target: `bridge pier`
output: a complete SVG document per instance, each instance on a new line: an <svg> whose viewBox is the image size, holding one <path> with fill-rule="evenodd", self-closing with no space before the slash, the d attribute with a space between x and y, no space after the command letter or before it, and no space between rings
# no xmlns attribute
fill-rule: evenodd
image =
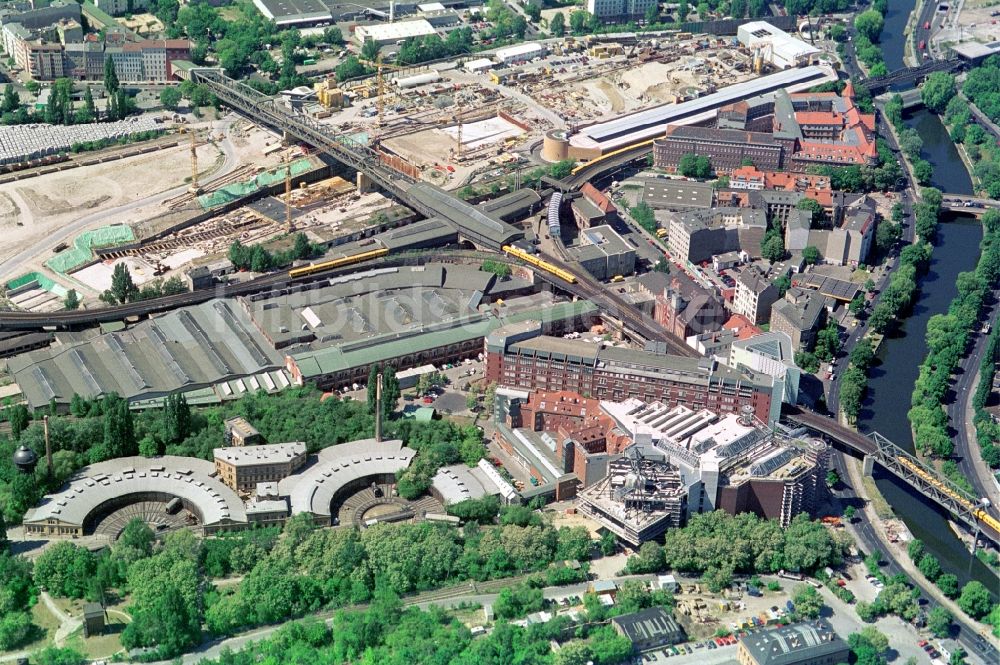
<svg viewBox="0 0 1000 665"><path fill-rule="evenodd" d="M869 477L873 476L873 471L875 460L874 455L865 455L863 461L863 469L862 469L864 476Z"/></svg>
<svg viewBox="0 0 1000 665"><path fill-rule="evenodd" d="M281 139L281 144L283 147L287 147L292 144L294 140L289 134L287 130L283 129Z"/></svg>
<svg viewBox="0 0 1000 665"><path fill-rule="evenodd" d="M374 183L370 177L362 171L357 171L356 186L359 194L365 194L374 191L376 188Z"/></svg>

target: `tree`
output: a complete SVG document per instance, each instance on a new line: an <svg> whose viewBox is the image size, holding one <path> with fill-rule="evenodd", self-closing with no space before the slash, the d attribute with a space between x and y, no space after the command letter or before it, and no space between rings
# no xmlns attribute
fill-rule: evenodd
<svg viewBox="0 0 1000 665"><path fill-rule="evenodd" d="M987 615L990 611L992 607L992 603L989 591L983 584L975 580L967 583L962 589L957 601L958 606L971 617L978 620Z"/></svg>
<svg viewBox="0 0 1000 665"><path fill-rule="evenodd" d="M7 409L7 418L11 426L12 437L16 440L20 440L21 434L27 427L31 417L27 408L22 404L17 404Z"/></svg>
<svg viewBox="0 0 1000 665"><path fill-rule="evenodd" d="M88 550L70 542L62 541L47 549L36 559L34 573L35 581L56 597L83 598L88 589L90 580L96 570L96 556Z"/></svg>
<svg viewBox="0 0 1000 665"><path fill-rule="evenodd" d="M917 565L918 568L923 575L933 582L942 575L942 570L937 558L930 554L924 554L920 559Z"/></svg>
<svg viewBox="0 0 1000 665"><path fill-rule="evenodd" d="M943 574L937 579L936 584L943 594L950 598L954 598L958 596L959 588L957 577L950 573Z"/></svg>
<svg viewBox="0 0 1000 665"><path fill-rule="evenodd" d="M162 289L162 295L165 296L175 295L188 292L188 287L180 277L175 275L166 280L163 284Z"/></svg>
<svg viewBox="0 0 1000 665"><path fill-rule="evenodd" d="M785 294L792 285L790 276L786 274L783 274L772 282L778 291L779 297L784 297Z"/></svg>
<svg viewBox="0 0 1000 665"><path fill-rule="evenodd" d="M574 35L581 35L586 31L590 16L588 12L584 10L576 10L571 12L570 17L570 26L571 30Z"/></svg>
<svg viewBox="0 0 1000 665"><path fill-rule="evenodd" d="M801 199L796 206L797 209L810 212L812 216L810 220L814 222L822 218L825 213L823 206L819 202L809 197Z"/></svg>
<svg viewBox="0 0 1000 665"><path fill-rule="evenodd" d="M843 517L849 522L853 522L857 512L855 507L849 505L844 509L843 513Z"/></svg>
<svg viewBox="0 0 1000 665"><path fill-rule="evenodd" d="M379 56L380 48L378 44L372 39L368 37L363 44L361 50L361 57L370 62L375 62Z"/></svg>
<svg viewBox="0 0 1000 665"><path fill-rule="evenodd" d="M4 113L12 113L20 107L20 99L13 84L9 82L5 87L2 102L0 102L0 110Z"/></svg>
<svg viewBox="0 0 1000 665"><path fill-rule="evenodd" d="M165 87L160 94L160 102L163 106L165 108L171 111L176 111L181 100L181 93L178 87Z"/></svg>
<svg viewBox="0 0 1000 665"><path fill-rule="evenodd" d="M647 25L658 23L660 14L659 1L650 5L646 10L644 18Z"/></svg>
<svg viewBox="0 0 1000 665"><path fill-rule="evenodd" d="M114 268L112 276L111 288L104 293L109 293L116 303L124 303L135 300L139 292L133 281L127 265L123 263L118 263Z"/></svg>
<svg viewBox="0 0 1000 665"><path fill-rule="evenodd" d="M541 7L538 3L530 2L524 6L525 12L533 23L538 23L541 17Z"/></svg>
<svg viewBox="0 0 1000 665"><path fill-rule="evenodd" d="M781 261L785 256L785 249L783 239L779 231L768 231L761 245L761 256L772 263Z"/></svg>
<svg viewBox="0 0 1000 665"><path fill-rule="evenodd" d="M119 89L120 85L115 66L114 60L111 58L106 58L104 65L104 85L106 92L109 97L115 94Z"/></svg>
<svg viewBox="0 0 1000 665"><path fill-rule="evenodd" d="M792 599L794 604L796 613L801 616L812 619L818 618L821 610L824 604L822 597L814 587L807 585L797 585L793 591Z"/></svg>
<svg viewBox="0 0 1000 665"><path fill-rule="evenodd" d="M112 392L103 399L104 418L103 453L106 459L138 455L138 449L132 414L128 406L128 402L116 393Z"/></svg>
<svg viewBox="0 0 1000 665"><path fill-rule="evenodd" d="M712 170L711 163L708 157L691 153L683 155L678 162L678 171L686 177L702 178L702 179L710 177Z"/></svg>
<svg viewBox="0 0 1000 665"><path fill-rule="evenodd" d="M78 309L80 305L80 301L77 293L74 289L70 289L67 294L64 300L64 305L65 309L70 310L74 310Z"/></svg>
<svg viewBox="0 0 1000 665"><path fill-rule="evenodd" d="M948 105L949 101L956 97L956 84L954 75L944 72L934 72L929 75L921 87L921 98L927 108L937 113L942 113Z"/></svg>
<svg viewBox="0 0 1000 665"><path fill-rule="evenodd" d="M949 636L953 617L950 612L942 606L935 606L928 614L927 623L927 627L937 638L945 638Z"/></svg>
<svg viewBox="0 0 1000 665"><path fill-rule="evenodd" d="M551 34L555 37L561 37L565 35L565 18L563 13L559 12L553 16L549 23L549 29Z"/></svg>
<svg viewBox="0 0 1000 665"><path fill-rule="evenodd" d="M372 364L369 370L369 374L366 385L366 391L367 409L370 414L375 414L378 396L377 389L379 369L378 365Z"/></svg>
<svg viewBox="0 0 1000 665"><path fill-rule="evenodd" d="M928 184L931 182L933 175L933 168L928 161L921 159L917 159L912 162L913 175L919 184L924 185Z"/></svg>
<svg viewBox="0 0 1000 665"><path fill-rule="evenodd" d="M884 18L881 13L873 9L869 9L859 14L855 17L854 24L856 31L862 36L866 37L870 42L874 43L878 41L884 24Z"/></svg>
<svg viewBox="0 0 1000 665"><path fill-rule="evenodd" d="M167 395L164 401L164 409L163 414L167 439L171 442L181 442L191 434L191 415L190 408L186 401L186 397L182 394Z"/></svg>
<svg viewBox="0 0 1000 665"><path fill-rule="evenodd" d="M814 265L820 261L821 255L817 247L809 245L802 249L802 257L805 263L810 265Z"/></svg>

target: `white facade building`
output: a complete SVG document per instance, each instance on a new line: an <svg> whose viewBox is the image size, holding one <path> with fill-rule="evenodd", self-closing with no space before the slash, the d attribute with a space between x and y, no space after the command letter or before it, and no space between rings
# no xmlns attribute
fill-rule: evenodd
<svg viewBox="0 0 1000 665"><path fill-rule="evenodd" d="M751 49L761 48L766 61L778 68L785 69L813 64L817 59L821 51L807 43L779 29L764 21L754 21L743 25L738 28L737 37L739 42L744 46Z"/></svg>
<svg viewBox="0 0 1000 665"><path fill-rule="evenodd" d="M427 20L419 19L410 21L401 21L389 24L382 24L363 26L358 26L355 30L356 41L360 44L364 44L368 39L372 39L380 46L390 45L411 38L429 36L437 33Z"/></svg>
<svg viewBox="0 0 1000 665"><path fill-rule="evenodd" d="M544 44L533 42L513 46L496 51L495 56L496 61L501 64L507 64L515 62L532 60L532 59L546 55L547 50Z"/></svg>
<svg viewBox="0 0 1000 665"><path fill-rule="evenodd" d="M747 339L734 341L731 346L727 364L733 367L744 368L769 375L774 378L774 388L773 395L781 394L783 402L793 405L797 403L797 399L801 372L794 362L794 354L791 337L787 333L774 331L760 334ZM780 413L780 403L778 409Z"/></svg>

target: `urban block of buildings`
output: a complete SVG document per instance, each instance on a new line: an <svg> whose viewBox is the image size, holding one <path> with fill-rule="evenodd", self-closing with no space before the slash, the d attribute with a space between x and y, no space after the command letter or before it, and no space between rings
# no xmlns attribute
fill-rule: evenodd
<svg viewBox="0 0 1000 665"><path fill-rule="evenodd" d="M757 418L765 422L774 422L780 415L780 395L772 400L773 382L770 376L732 368L708 358L688 358L652 351L631 349L583 340L575 340L543 335L539 326L531 322L497 329L486 337L486 379L499 385L522 390L571 391L590 397L618 401L633 397L649 402L662 401L671 405L682 404L736 414L745 405L750 407Z"/></svg>
<svg viewBox="0 0 1000 665"><path fill-rule="evenodd" d="M69 78L81 81L97 81L103 78L106 60L114 62L117 76L121 82L166 82L173 78L175 61L190 61L192 44L185 39L145 40L122 28L106 28L100 33L85 33L82 27L85 21L80 4L73 2L54 2L47 7L0 15L0 31L4 50L9 58L13 58L16 66L24 71L34 80L47 81L59 78Z"/></svg>
<svg viewBox="0 0 1000 665"><path fill-rule="evenodd" d="M663 136L654 141L654 165L661 168L677 169L682 157L693 154L707 157L716 173L728 174L743 166L747 160L761 170L785 169L800 173L815 165L871 165L877 162L874 114L862 114L855 103L853 86L849 83L842 93L788 92L784 90L718 107L715 116L715 127L701 127L669 123Z"/></svg>
<svg viewBox="0 0 1000 665"><path fill-rule="evenodd" d="M277 482L291 475L306 463L306 444L301 442L289 443L232 446L214 449L214 461L218 475L226 485L235 490L251 490L259 483Z"/></svg>
<svg viewBox="0 0 1000 665"><path fill-rule="evenodd" d="M756 419L749 405L734 413L633 398L618 401L597 399L569 390L525 390L503 387L497 389L494 440L505 453L505 464L522 469L533 481L520 492L525 499L541 495L564 501L576 497L577 508L632 545L656 538L668 528L683 525L692 514L722 509L734 514L750 511L788 524L797 513L813 511L821 491L828 461L827 446L820 440L801 440ZM758 354L760 362L770 361L788 369L770 348L749 350L748 355Z"/></svg>

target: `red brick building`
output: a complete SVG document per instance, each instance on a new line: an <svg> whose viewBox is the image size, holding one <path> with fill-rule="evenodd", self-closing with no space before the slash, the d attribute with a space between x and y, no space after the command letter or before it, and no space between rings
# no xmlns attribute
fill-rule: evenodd
<svg viewBox="0 0 1000 665"><path fill-rule="evenodd" d="M502 386L527 390L570 391L601 400L622 401L632 396L647 402L660 401L671 406L682 404L694 409L707 408L717 413L738 413L742 405L749 405L759 420L769 423L779 416L780 398L775 401L772 410L772 381L770 377L735 369L706 358L691 358L606 346L585 341L539 336L521 328L504 327L486 337L486 379Z"/></svg>

